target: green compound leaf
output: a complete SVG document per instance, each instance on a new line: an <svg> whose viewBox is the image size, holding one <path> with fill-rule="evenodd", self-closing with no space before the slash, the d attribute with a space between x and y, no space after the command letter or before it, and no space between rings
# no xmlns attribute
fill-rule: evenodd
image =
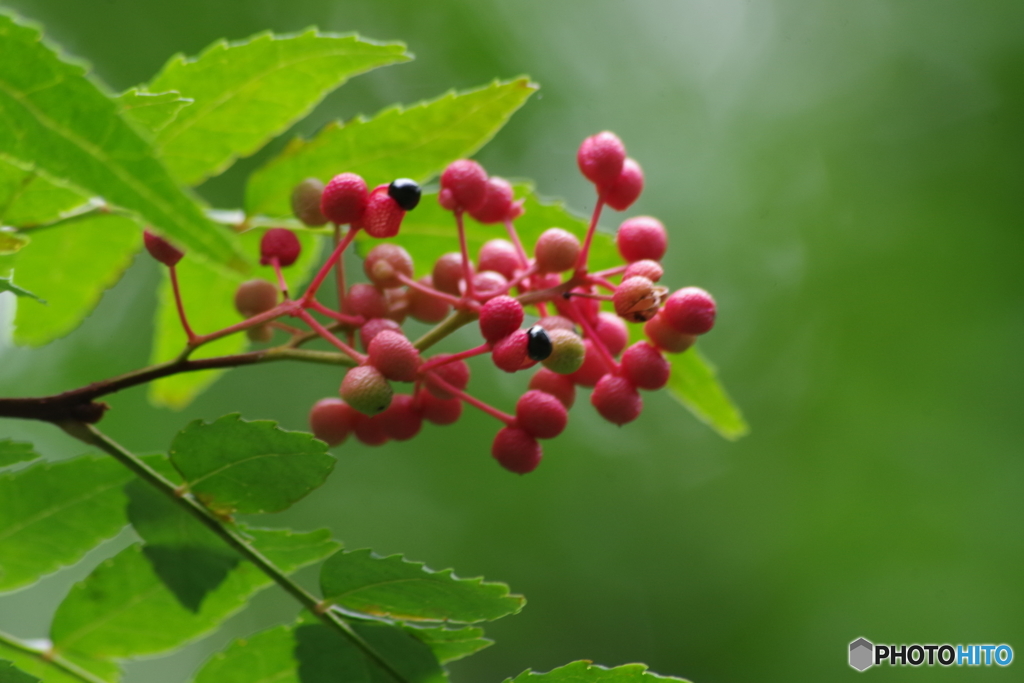
<svg viewBox="0 0 1024 683"><path fill-rule="evenodd" d="M225 650L214 655L202 667L194 678L194 683L252 683L258 681L281 683L300 683L297 661L295 657L295 642L293 630L288 626L280 626L244 639L235 640Z"/></svg>
<svg viewBox="0 0 1024 683"><path fill-rule="evenodd" d="M320 561L332 555L341 548L342 544L332 539L330 529L321 529L308 532L297 532L287 529L256 528L240 525L240 529L250 540L251 545L281 570L287 572L291 572L303 567Z"/></svg>
<svg viewBox="0 0 1024 683"><path fill-rule="evenodd" d="M310 30L301 34L276 36L266 32L239 43L216 42L194 59L174 56L148 86L150 92L176 91L195 101L158 132L156 145L171 172L184 184L194 185L225 170L237 157L250 155L308 113L326 95L351 77L382 66L411 59L402 43L377 43L351 35L328 34Z"/></svg>
<svg viewBox="0 0 1024 683"><path fill-rule="evenodd" d="M30 240L27 236L5 229L0 229L0 256L8 256L16 253L29 244Z"/></svg>
<svg viewBox="0 0 1024 683"><path fill-rule="evenodd" d="M697 417L710 426L727 440L736 440L747 434L749 428L738 408L731 400L718 380L714 366L701 355L696 347L681 354L668 354L671 366L671 373L667 387L670 393Z"/></svg>
<svg viewBox="0 0 1024 683"><path fill-rule="evenodd" d="M9 292L20 298L30 298L40 303L45 304L46 302L34 293L14 284L11 277L0 277L0 293Z"/></svg>
<svg viewBox="0 0 1024 683"><path fill-rule="evenodd" d="M484 637L484 629L477 627L466 627L458 629L454 629L443 627L426 627L403 624L402 628L408 633L427 645L439 662L443 664L461 659L473 654L494 644L494 641Z"/></svg>
<svg viewBox="0 0 1024 683"><path fill-rule="evenodd" d="M42 576L74 563L100 542L117 534L125 525L123 485L133 477L131 473L110 458L81 457L56 463L40 463L12 473L0 474L0 591L9 591L32 583Z"/></svg>
<svg viewBox="0 0 1024 683"><path fill-rule="evenodd" d="M660 681L685 682L685 679L663 676L649 672L644 664L629 664L611 668L606 668L584 660L571 663L546 673L538 673L528 670L513 679L506 679L506 683L656 683Z"/></svg>
<svg viewBox="0 0 1024 683"><path fill-rule="evenodd" d="M133 219L116 215L98 214L82 218L64 227L42 229L32 232L32 243L18 254L15 261L15 273L19 283L42 296L48 303L47 307L21 306L16 313L14 339L17 344L36 347L44 345L73 331L94 309L105 291L115 284L132 261L142 242L142 232Z"/></svg>
<svg viewBox="0 0 1024 683"><path fill-rule="evenodd" d="M234 294L239 284L247 279L242 275L214 267L205 261L186 254L177 266L182 295L190 323L197 334L206 334L241 322L242 318L234 306ZM154 345L151 360L154 364L168 361L177 357L185 347L187 340L179 320L169 278L165 272L159 291L159 299L156 313ZM149 398L156 405L179 410L191 403L193 399L223 374L223 369L173 375L150 384ZM319 234L304 230L295 230L302 246L302 252L297 262L284 271L290 290L297 291L308 280L313 267L319 260L322 241ZM191 357L196 359L244 352L249 344L244 332L217 340L196 350ZM254 229L240 235L240 242L247 254L259 254L259 242L266 229ZM276 282L273 268L254 266L249 275Z"/></svg>
<svg viewBox="0 0 1024 683"><path fill-rule="evenodd" d="M335 458L327 453L327 445L310 434L282 430L272 421L243 421L238 414L230 414L208 424L198 421L191 423L174 438L169 454L172 462L183 477L191 492L213 510L227 514L239 513L246 514L282 511L323 483L334 467Z"/></svg>
<svg viewBox="0 0 1024 683"><path fill-rule="evenodd" d="M114 204L137 213L173 239L217 261L236 264L238 256L228 233L209 222L194 199L182 191L157 159L149 143L118 115L118 105L86 77L83 66L62 61L55 52L41 42L39 30L19 23L6 15L0 15L0 148L6 160L20 163L23 168L40 168Z"/></svg>
<svg viewBox="0 0 1024 683"><path fill-rule="evenodd" d="M66 670L63 666L70 666L73 670L77 670L77 666L64 659L57 661L50 659L46 653L5 634L0 634L0 659L7 660L11 662L21 670L48 683L79 683L90 679L78 676ZM109 681L116 681L119 677L116 671L110 670L108 675L99 677Z"/></svg>
<svg viewBox="0 0 1024 683"><path fill-rule="evenodd" d="M31 443L14 441L10 439L0 439L0 468L7 467L17 463L30 461L40 457Z"/></svg>
<svg viewBox="0 0 1024 683"><path fill-rule="evenodd" d="M0 659L0 683L41 683L41 679L31 675L15 667L13 663L6 660Z"/></svg>
<svg viewBox="0 0 1024 683"><path fill-rule="evenodd" d="M337 553L326 561L321 570L320 582L325 601L357 612L407 621L446 621L466 623L497 619L519 611L526 602L522 596L510 595L508 586L501 583L485 583L482 578L460 579L454 576L451 569L436 572L426 568L423 563L408 562L400 554L382 558L364 550Z"/></svg>
<svg viewBox="0 0 1024 683"><path fill-rule="evenodd" d="M294 139L280 155L252 175L246 193L246 206L249 213L282 216L291 215L290 198L292 188L307 177L316 177L326 182L340 172L353 172L362 175L370 187L402 177L425 181L438 173L451 161L472 155L491 139L538 87L526 78L519 78L460 93L450 92L437 99L405 108L395 107L384 110L368 121L361 117L346 124L337 123L327 126L312 140Z"/></svg>
<svg viewBox="0 0 1024 683"><path fill-rule="evenodd" d="M22 227L30 227L56 220L66 213L85 204L89 199L88 195L39 171L9 162L0 153L0 224Z"/></svg>
<svg viewBox="0 0 1024 683"><path fill-rule="evenodd" d="M180 96L179 92L173 91L160 93L151 93L133 88L114 98L120 107L121 116L134 122L142 129L150 133L157 133L173 121L177 116L181 109L191 104L194 100Z"/></svg>

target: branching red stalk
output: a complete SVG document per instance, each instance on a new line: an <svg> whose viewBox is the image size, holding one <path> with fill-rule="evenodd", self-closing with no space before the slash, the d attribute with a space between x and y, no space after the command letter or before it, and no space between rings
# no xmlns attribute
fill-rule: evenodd
<svg viewBox="0 0 1024 683"><path fill-rule="evenodd" d="M460 244L463 272L465 283L465 294L467 298L474 299L474 291L472 273L472 269L470 263L464 226L463 213L460 208L456 208L454 212Z"/></svg>
<svg viewBox="0 0 1024 683"><path fill-rule="evenodd" d="M193 345L197 338L188 321L181 296L176 267L172 264L169 268L171 284L179 317L183 328L187 336L189 344Z"/></svg>
<svg viewBox="0 0 1024 683"><path fill-rule="evenodd" d="M359 228L350 226L343 239L339 242L330 256L315 277L303 297L303 302L307 303L313 299L317 291L335 265L340 259L345 250L353 240Z"/></svg>
<svg viewBox="0 0 1024 683"><path fill-rule="evenodd" d="M362 363L366 361L366 356L360 353L344 342L339 339L329 330L320 323L310 314L300 308L295 314L305 322L324 339L352 358L358 363Z"/></svg>
<svg viewBox="0 0 1024 683"><path fill-rule="evenodd" d="M576 268L576 273L585 273L586 269L589 253L593 238L604 203L603 197L599 194L588 229L577 263Z"/></svg>
<svg viewBox="0 0 1024 683"><path fill-rule="evenodd" d="M472 396L466 392L458 389L449 383L439 378L435 373L431 373L429 381L445 391L449 392L463 401L475 407L489 415L510 426L515 422L515 418Z"/></svg>

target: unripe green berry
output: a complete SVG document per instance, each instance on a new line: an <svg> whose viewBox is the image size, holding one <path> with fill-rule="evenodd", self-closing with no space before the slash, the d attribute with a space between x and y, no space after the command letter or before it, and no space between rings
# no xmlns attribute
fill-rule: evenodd
<svg viewBox="0 0 1024 683"><path fill-rule="evenodd" d="M321 200L325 185L317 178L307 178L294 187L291 197L291 204L294 215L306 226L317 227L325 225L328 221L321 211Z"/></svg>
<svg viewBox="0 0 1024 683"><path fill-rule="evenodd" d="M364 415L375 415L386 409L390 404L393 394L391 385L382 373L371 364L350 369L345 375L340 388L340 394L347 404Z"/></svg>
<svg viewBox="0 0 1024 683"><path fill-rule="evenodd" d="M552 345L552 351L549 357L541 362L545 367L559 374L567 375L577 371L582 366L586 351L583 339L573 332L562 329L548 330L548 335Z"/></svg>
<svg viewBox="0 0 1024 683"><path fill-rule="evenodd" d="M270 282L262 279L253 279L240 284L236 291L234 299L235 307L243 317L249 318L272 309L277 305L280 294L276 286Z"/></svg>

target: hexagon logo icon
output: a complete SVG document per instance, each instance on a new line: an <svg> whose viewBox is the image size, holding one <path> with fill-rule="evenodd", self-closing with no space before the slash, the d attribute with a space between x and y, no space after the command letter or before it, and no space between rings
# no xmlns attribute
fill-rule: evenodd
<svg viewBox="0 0 1024 683"><path fill-rule="evenodd" d="M849 644L849 665L859 671L863 671L873 665L873 644L863 638L859 638Z"/></svg>

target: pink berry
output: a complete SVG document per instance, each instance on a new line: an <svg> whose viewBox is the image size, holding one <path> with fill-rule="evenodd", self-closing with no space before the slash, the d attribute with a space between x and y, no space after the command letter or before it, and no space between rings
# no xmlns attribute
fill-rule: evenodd
<svg viewBox="0 0 1024 683"><path fill-rule="evenodd" d="M392 320L400 324L403 323L409 311L409 296L407 288L402 287L384 289L384 294L388 309L387 318Z"/></svg>
<svg viewBox="0 0 1024 683"><path fill-rule="evenodd" d="M459 206L451 189L447 188L442 188L438 194L438 202L444 210L453 211Z"/></svg>
<svg viewBox="0 0 1024 683"><path fill-rule="evenodd" d="M485 199L488 187L487 183L488 179L486 172L476 161L461 159L451 163L446 167L441 176L441 190L449 190L457 208L467 211L472 211L481 206Z"/></svg>
<svg viewBox="0 0 1024 683"><path fill-rule="evenodd" d="M644 326L644 332L655 347L671 353L682 353L691 347L696 342L696 335L680 333L666 323L662 312L647 321Z"/></svg>
<svg viewBox="0 0 1024 683"><path fill-rule="evenodd" d="M470 368L463 360L457 360L439 365L431 369L426 375L426 385L429 392L439 399L451 399L456 398L454 394L432 382L431 376L435 375L449 385L458 390L464 390L468 384L470 377ZM440 354L430 359L434 361L447 359L452 354Z"/></svg>
<svg viewBox="0 0 1024 683"><path fill-rule="evenodd" d="M369 345L377 334L386 330L399 332L401 328L399 324L395 321L387 318L373 318L364 323L360 329L360 339L364 350L369 348Z"/></svg>
<svg viewBox="0 0 1024 683"><path fill-rule="evenodd" d="M484 199L476 208L470 211L470 215L480 223L489 224L502 222L511 215L513 204L513 188L507 181L499 177L491 177L487 181Z"/></svg>
<svg viewBox="0 0 1024 683"><path fill-rule="evenodd" d="M306 226L317 227L325 225L328 221L321 211L321 201L325 185L318 178L307 178L294 187L291 197L291 204L294 215Z"/></svg>
<svg viewBox="0 0 1024 683"><path fill-rule="evenodd" d="M558 436L564 429L567 423L568 417L565 406L554 396L538 390L529 390L521 396L516 405L516 422L519 427L535 438L540 439L549 439Z"/></svg>
<svg viewBox="0 0 1024 683"><path fill-rule="evenodd" d="M613 296L613 303L617 314L630 322L645 322L657 313L660 302L659 296L650 280L639 276L634 276L623 281L616 290Z"/></svg>
<svg viewBox="0 0 1024 683"><path fill-rule="evenodd" d="M621 255L628 262L633 262L645 259L660 261L666 252L667 246L667 234L664 226L658 219L648 216L639 216L625 220L620 226L616 234L616 244Z"/></svg>
<svg viewBox="0 0 1024 683"><path fill-rule="evenodd" d="M576 326L570 319L559 315L553 315L551 316L546 316L538 320L537 324L550 332L559 329L576 333Z"/></svg>
<svg viewBox="0 0 1024 683"><path fill-rule="evenodd" d="M443 399L437 397L430 392L421 390L417 396L420 411L424 419L438 425L449 425L455 423L462 414L462 401L457 398Z"/></svg>
<svg viewBox="0 0 1024 683"><path fill-rule="evenodd" d="M636 276L645 277L653 282L658 282L664 274L663 267L656 261L648 259L642 259L629 264L623 274L623 280Z"/></svg>
<svg viewBox="0 0 1024 683"><path fill-rule="evenodd" d="M533 471L540 462L542 455L542 449L537 440L522 429L515 427L505 427L498 432L492 444L491 454L506 469L514 473L523 474Z"/></svg>
<svg viewBox="0 0 1024 683"><path fill-rule="evenodd" d="M628 341L628 332L626 324L623 319L609 312L600 312L593 326L595 334L604 344L612 356L618 356L625 347Z"/></svg>
<svg viewBox="0 0 1024 683"><path fill-rule="evenodd" d="M314 435L332 447L343 443L352 430L355 417L358 413L339 398L326 398L317 402L312 406L309 416L310 427Z"/></svg>
<svg viewBox="0 0 1024 683"><path fill-rule="evenodd" d="M432 273L434 287L440 291L457 296L461 295L460 282L463 278L463 270L461 254L457 252L450 252L441 256L435 263Z"/></svg>
<svg viewBox="0 0 1024 683"><path fill-rule="evenodd" d="M575 385L570 377L556 373L546 368L540 368L531 378L529 385L530 389L544 392L553 396L561 402L567 410L571 408L575 400Z"/></svg>
<svg viewBox="0 0 1024 683"><path fill-rule="evenodd" d="M350 287L346 300L346 309L349 314L361 316L366 319L387 317L389 312L387 299L382 291L372 285L364 283L357 283Z"/></svg>
<svg viewBox="0 0 1024 683"><path fill-rule="evenodd" d="M599 351L595 348L593 340L589 339L584 339L585 352L584 361L580 369L568 376L573 382L582 386L593 387L603 376L607 374L608 369Z"/></svg>
<svg viewBox="0 0 1024 683"><path fill-rule="evenodd" d="M581 252L581 245L578 238L571 233L561 228L550 228L542 233L536 242L534 254L539 271L543 273L562 272L574 268Z"/></svg>
<svg viewBox="0 0 1024 683"><path fill-rule="evenodd" d="M500 295L508 291L508 282L504 276L494 271L483 271L473 275L474 294L482 300L485 300Z"/></svg>
<svg viewBox="0 0 1024 683"><path fill-rule="evenodd" d="M638 341L627 349L622 356L621 363L622 374L631 384L640 389L651 390L658 390L665 386L669 378L670 372L670 364L658 350L646 341Z"/></svg>
<svg viewBox="0 0 1024 683"><path fill-rule="evenodd" d="M418 434L422 425L422 416L416 407L413 396L405 394L393 396L392 404L382 413L378 416L383 424L383 430L389 438L398 441L409 440Z"/></svg>
<svg viewBox="0 0 1024 683"><path fill-rule="evenodd" d="M405 212L393 198L387 193L387 186L383 186L374 190L369 196L365 210L358 222L358 226L371 236L380 239L394 237L399 233L401 225Z"/></svg>
<svg viewBox="0 0 1024 683"><path fill-rule="evenodd" d="M638 417L642 409L642 400L636 389L627 379L614 375L608 374L601 378L596 385L591 395L591 402L602 417L615 424L620 425L633 421Z"/></svg>
<svg viewBox="0 0 1024 683"><path fill-rule="evenodd" d="M529 336L526 330L519 329L494 344L492 351L492 359L495 365L506 372L512 373L532 365L528 355L528 348Z"/></svg>
<svg viewBox="0 0 1024 683"><path fill-rule="evenodd" d="M716 315L716 303L709 293L702 289L695 287L687 287L672 293L665 302L663 316L666 323L678 332L686 334L701 335L711 330L714 324Z"/></svg>
<svg viewBox="0 0 1024 683"><path fill-rule="evenodd" d="M151 256L156 260L166 266L171 267L175 266L183 257L184 253L172 245L162 237L147 229L144 232L144 241L145 247Z"/></svg>
<svg viewBox="0 0 1024 683"><path fill-rule="evenodd" d="M359 413L353 425L353 430L358 440L366 445L373 446L380 446L388 442L388 436L385 430L385 422L381 414L370 417Z"/></svg>
<svg viewBox="0 0 1024 683"><path fill-rule="evenodd" d="M585 321L593 323L596 319L599 311L599 304L598 300L591 298L582 296L570 298L575 308ZM592 293L589 289L583 290L578 288L571 291L575 292Z"/></svg>
<svg viewBox="0 0 1024 683"><path fill-rule="evenodd" d="M235 307L243 317L249 318L270 310L278 304L280 293L275 285L263 279L253 279L240 284L236 291L234 299Z"/></svg>
<svg viewBox="0 0 1024 683"><path fill-rule="evenodd" d="M623 211L627 209L634 203L641 193L644 185L644 178L642 170L638 163L633 160L627 158L619 176L615 181L602 195L605 202L612 208L619 211Z"/></svg>
<svg viewBox="0 0 1024 683"><path fill-rule="evenodd" d="M320 208L323 215L336 224L357 224L362 217L367 205L369 197L366 183L361 177L353 173L344 173L334 177L326 186L322 195Z"/></svg>
<svg viewBox="0 0 1024 683"><path fill-rule="evenodd" d="M449 304L443 299L410 287L408 291L409 309L409 315L419 321L432 324L440 322L448 315L450 308ZM433 288L432 276L428 275L419 279L420 283Z"/></svg>
<svg viewBox="0 0 1024 683"><path fill-rule="evenodd" d="M494 239L484 243L479 252L478 261L478 267L480 271L494 271L499 273L509 281L513 278L516 271L522 267L518 252L512 243L504 239Z"/></svg>
<svg viewBox="0 0 1024 683"><path fill-rule="evenodd" d="M396 288L404 285L398 276L412 277L413 271L413 260L407 251L399 245L391 243L383 243L375 246L367 255L364 261L364 271L369 279L377 286L383 288Z"/></svg>
<svg viewBox="0 0 1024 683"><path fill-rule="evenodd" d="M270 265L275 257L282 268L292 265L297 259L301 251L301 245L296 235L291 231L285 228L273 228L266 231L260 241L261 265Z"/></svg>
<svg viewBox="0 0 1024 683"><path fill-rule="evenodd" d="M391 401L393 393L390 384L382 373L372 365L367 365L348 369L340 388L341 397L354 409L365 415L374 415L381 412L387 408Z"/></svg>
<svg viewBox="0 0 1024 683"><path fill-rule="evenodd" d="M513 333L521 327L524 317L523 306L515 299L508 296L497 296L486 302L480 309L479 322L481 333L486 340L493 344Z"/></svg>
<svg viewBox="0 0 1024 683"><path fill-rule="evenodd" d="M374 336L369 345L368 350L369 362L375 367L388 379L396 381L411 382L416 378L418 368L422 361L419 352L407 338L399 332L388 330L382 330Z"/></svg>
<svg viewBox="0 0 1024 683"><path fill-rule="evenodd" d="M585 139L580 146L577 155L577 160L580 170L585 177L596 185L600 190L613 184L618 178L622 170L626 155L626 151L622 142L615 134L608 131L604 131Z"/></svg>

